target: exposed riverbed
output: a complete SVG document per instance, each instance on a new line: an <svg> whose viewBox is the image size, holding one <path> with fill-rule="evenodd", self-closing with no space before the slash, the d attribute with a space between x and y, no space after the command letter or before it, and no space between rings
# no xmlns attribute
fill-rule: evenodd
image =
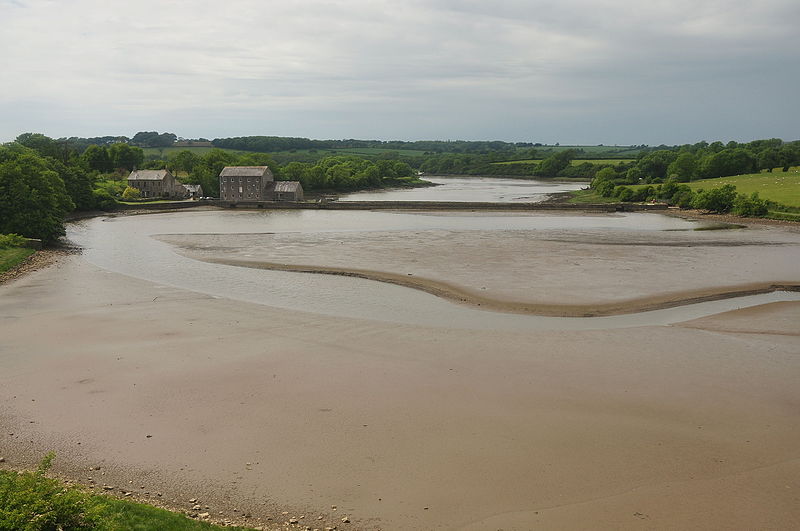
<svg viewBox="0 0 800 531"><path fill-rule="evenodd" d="M34 464L47 450L56 450L58 470L82 482L96 481L137 492L133 495L189 510L195 497L214 514L279 529L291 517L301 517L300 525L362 529L611 529L792 528L800 526L795 493L800 486L800 431L797 423L800 303L795 293L769 293L640 312L630 302L662 298L662 303L772 283L796 283L800 238L795 230L767 227L707 231L707 224L654 214L429 213L227 210L97 218L72 224L68 235L84 253L0 287L0 447L8 467ZM593 318L566 318L514 312L503 303L586 308L612 304L629 313ZM266 265L362 271L414 278L408 286L361 278L260 269ZM423 290L417 279L452 288L469 299L500 302L493 310Z"/></svg>

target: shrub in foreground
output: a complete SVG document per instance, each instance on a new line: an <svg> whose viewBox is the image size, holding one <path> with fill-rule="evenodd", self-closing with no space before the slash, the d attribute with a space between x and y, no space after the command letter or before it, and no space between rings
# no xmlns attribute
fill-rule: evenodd
<svg viewBox="0 0 800 531"><path fill-rule="evenodd" d="M97 519L91 514L88 495L75 488L64 486L60 481L46 477L45 474L51 465L54 456L51 452L42 461L36 471L19 473L11 472L0 473L0 530L40 531L70 530L79 531L96 529Z"/></svg>

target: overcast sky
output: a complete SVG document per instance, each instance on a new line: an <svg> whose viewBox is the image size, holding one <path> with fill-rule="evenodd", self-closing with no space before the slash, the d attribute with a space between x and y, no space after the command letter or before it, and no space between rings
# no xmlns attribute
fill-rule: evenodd
<svg viewBox="0 0 800 531"><path fill-rule="evenodd" d="M127 135L144 130L168 131L187 138L256 135L300 136L314 138L440 139L490 139L571 144L677 144L704 140L745 140L774 137L800 139L800 0L642 0L464 1L298 0L155 1L77 0L0 0L0 141L10 141L22 132L41 132L53 137Z"/></svg>

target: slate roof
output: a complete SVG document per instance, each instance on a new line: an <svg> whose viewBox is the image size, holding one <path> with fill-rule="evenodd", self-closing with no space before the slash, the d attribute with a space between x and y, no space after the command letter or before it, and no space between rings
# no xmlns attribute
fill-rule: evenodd
<svg viewBox="0 0 800 531"><path fill-rule="evenodd" d="M303 187L301 187L300 182L296 181L275 181L274 184L273 191L283 193L291 193L296 192Z"/></svg>
<svg viewBox="0 0 800 531"><path fill-rule="evenodd" d="M201 191L201 185L197 184L183 184L182 186L188 191L192 193L200 193Z"/></svg>
<svg viewBox="0 0 800 531"><path fill-rule="evenodd" d="M143 180L162 181L169 174L169 170L163 169L161 170L138 170L132 171L127 180Z"/></svg>
<svg viewBox="0 0 800 531"><path fill-rule="evenodd" d="M227 166L229 167L224 167L219 176L222 177L260 177L265 175L270 169L266 166Z"/></svg>

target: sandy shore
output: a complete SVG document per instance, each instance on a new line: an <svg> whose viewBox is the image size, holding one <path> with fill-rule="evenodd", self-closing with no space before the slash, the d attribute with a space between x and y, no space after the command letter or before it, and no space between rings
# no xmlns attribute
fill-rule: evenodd
<svg viewBox="0 0 800 531"><path fill-rule="evenodd" d="M187 509L193 497L222 519L248 513L265 524L305 515L301 523L316 526L318 516L345 529L530 529L794 528L800 524L797 506L800 430L798 426L798 304L748 310L681 327L647 327L615 331L504 333L414 327L326 317L207 297L97 270L75 256L0 288L1 423L0 450L8 466L30 466L49 449L57 451L59 471L86 483L104 484ZM354 521L342 525L341 514Z"/></svg>
<svg viewBox="0 0 800 531"><path fill-rule="evenodd" d="M49 449L57 452L56 471L84 484L191 512L193 498L215 518L271 528L405 529L790 529L800 527L800 388L796 385L800 374L800 303L777 303L719 314L674 325L604 330L469 330L344 318L276 308L207 295L108 272L75 254L0 286L0 452L8 468L32 467ZM787 266L768 263L794 254L793 236L767 230L738 234L751 245L726 244L734 236L702 234L714 260L682 263L668 252L676 247L577 241L587 235L532 242L544 259L558 247L564 269L540 276L542 283L558 282L567 300L585 304L604 300L605 281L614 282L621 252L629 252L637 266L626 265L632 291L647 295L670 270L679 278L692 266L706 285L739 285L732 263L767 282ZM564 256L580 250L599 288L588 292ZM502 294L507 277L499 273L491 285L492 297ZM361 264L379 259L344 242ZM462 280L479 276L455 271L448 281L463 290ZM647 257L664 257L664 264L647 268ZM220 254L209 246L192 253ZM683 242L681 232L664 241ZM684 244L676 255L695 249Z"/></svg>

